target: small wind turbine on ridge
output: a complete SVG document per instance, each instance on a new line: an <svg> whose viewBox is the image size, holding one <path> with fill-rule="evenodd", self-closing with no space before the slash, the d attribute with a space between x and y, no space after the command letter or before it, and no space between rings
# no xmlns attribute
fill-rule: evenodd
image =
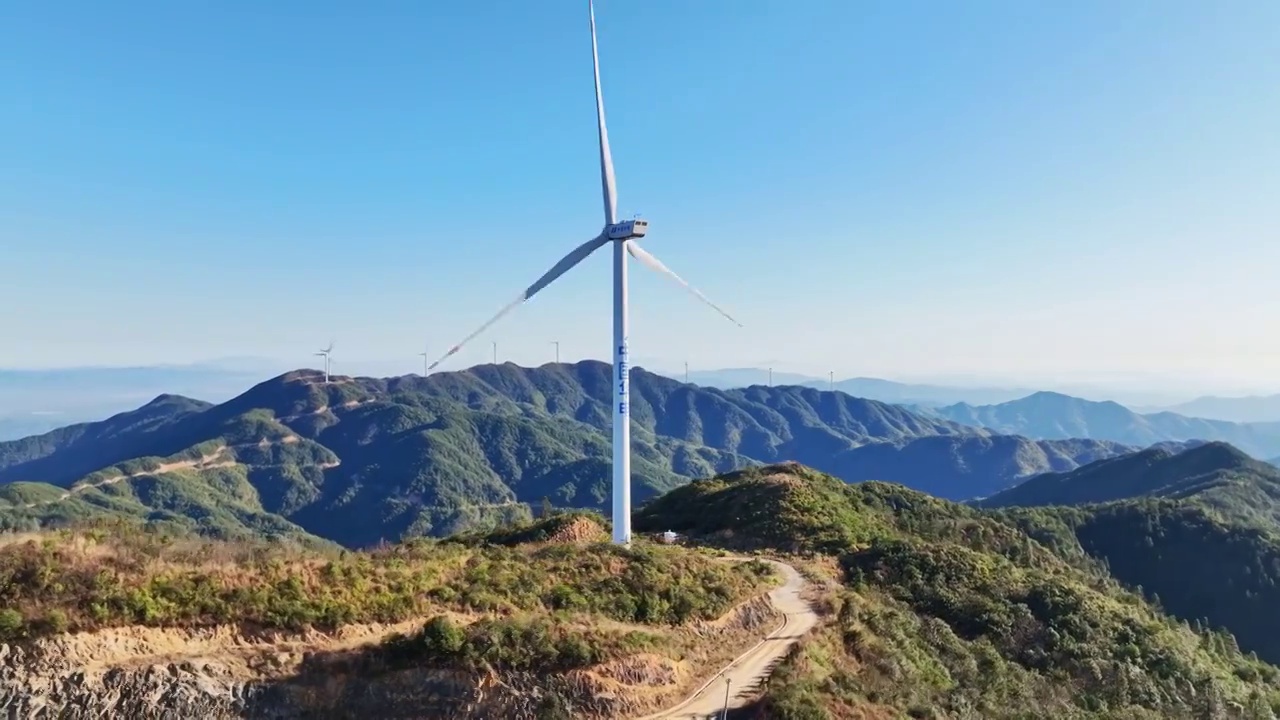
<svg viewBox="0 0 1280 720"><path fill-rule="evenodd" d="M423 376L425 377L429 371L429 358L430 360L429 350L417 354L423 358L424 368Z"/></svg>
<svg viewBox="0 0 1280 720"><path fill-rule="evenodd" d="M588 0L589 19L592 49L604 220L603 229L594 237L573 250L475 331L465 338L429 367L434 368L507 314L545 288L601 247L612 243L613 303L613 380L612 505L613 542L617 544L629 544L631 539L629 380L627 255L680 285L737 325L742 325L635 242L647 234L648 221L637 217L623 221L618 221L616 181L607 130L601 85L593 3Z"/></svg>
<svg viewBox="0 0 1280 720"><path fill-rule="evenodd" d="M332 339L327 348L314 353L314 355L324 357L324 382L327 384L330 380L331 356L334 343Z"/></svg>

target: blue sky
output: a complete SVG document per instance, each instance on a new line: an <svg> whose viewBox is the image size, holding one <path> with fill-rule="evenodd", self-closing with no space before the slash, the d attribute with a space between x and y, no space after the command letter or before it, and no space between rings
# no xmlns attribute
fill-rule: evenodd
<svg viewBox="0 0 1280 720"><path fill-rule="evenodd" d="M1085 379L1135 373L1280 388L1277 267L1280 260L1280 4L1273 1L855 2L848 0L600 0L597 6L604 83L623 214L642 212L652 223L644 246L745 322L740 330L633 263L633 355L649 365L723 367L768 365L821 374ZM415 365L423 344L443 352L601 225L585 2L102 2L68 0L0 8L0 90L8 100L0 127L0 367L183 362L226 356L259 356L310 363L310 351L336 337L338 361ZM605 357L609 344L609 269L604 251L492 330L446 368L486 361L496 339L501 357L532 365L549 360L557 338L565 358Z"/></svg>

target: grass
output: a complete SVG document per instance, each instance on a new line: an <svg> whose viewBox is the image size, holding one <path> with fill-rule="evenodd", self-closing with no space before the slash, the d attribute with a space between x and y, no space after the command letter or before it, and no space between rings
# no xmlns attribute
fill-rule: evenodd
<svg viewBox="0 0 1280 720"><path fill-rule="evenodd" d="M544 542L557 538L579 526L589 530L591 535L597 536L589 539L600 540L611 533L611 522L597 511L571 509L567 510L555 510L545 517L518 521L490 530L475 530L454 535L444 539L445 542L472 545L493 545L512 546Z"/></svg>
<svg viewBox="0 0 1280 720"><path fill-rule="evenodd" d="M506 618L528 613L560 617L593 616L626 623L673 625L718 617L745 598L762 591L770 581L769 570L757 563L732 564L677 548L641 544L629 549L602 543L587 545L472 546L421 540L364 552L320 552L285 543L208 541L121 526L108 531L66 531L30 536L10 536L0 552L0 641L24 640L66 631L84 631L118 626L193 627L231 623L267 629L331 629L353 623L394 622L448 612Z"/></svg>
<svg viewBox="0 0 1280 720"><path fill-rule="evenodd" d="M419 631L408 635L398 634L383 642L373 656L393 670L424 665L445 665L474 670L489 669L523 671L556 672L593 666L614 658L652 650L665 644L665 638L655 633L635 630L624 631L571 625L553 622L544 617L488 618L461 627L446 615L432 617Z"/></svg>

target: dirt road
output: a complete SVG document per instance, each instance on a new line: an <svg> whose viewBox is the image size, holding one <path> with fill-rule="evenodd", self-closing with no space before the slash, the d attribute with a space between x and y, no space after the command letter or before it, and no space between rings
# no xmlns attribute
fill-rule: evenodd
<svg viewBox="0 0 1280 720"><path fill-rule="evenodd" d="M800 597L807 583L795 568L782 562L766 560L786 578L784 584L770 592L770 599L776 609L784 614L784 622L758 644L729 664L690 697L678 705L662 712L645 717L640 720L704 720L719 717L725 706L726 682L728 678L729 708L742 707L755 698L762 684L776 665L805 633L817 623L818 618L812 607Z"/></svg>
<svg viewBox="0 0 1280 720"><path fill-rule="evenodd" d="M228 451L235 447L247 447L253 444L262 449L277 444L295 444L301 439L297 436L287 436L278 440L269 440L265 438L256 443L246 443L240 446L222 446L212 453L193 460L175 461L161 464L150 470L143 470L128 474L115 475L92 483L81 483L73 485L58 496L52 499L30 503L15 505L10 509L30 509L59 502L90 489L99 488L140 477L159 475L181 469L190 469L205 470L236 465L236 460L227 457ZM331 469L341 464L339 460L318 465L323 470Z"/></svg>
<svg viewBox="0 0 1280 720"><path fill-rule="evenodd" d="M126 480L144 476L157 475L185 468L207 469L235 464L234 461L221 459L228 447L222 446L213 453L194 460L186 460L160 464L155 469L126 474L117 475L91 483L83 483L72 486L53 499L12 506L14 509L29 509L66 500L75 494L94 488L99 488Z"/></svg>

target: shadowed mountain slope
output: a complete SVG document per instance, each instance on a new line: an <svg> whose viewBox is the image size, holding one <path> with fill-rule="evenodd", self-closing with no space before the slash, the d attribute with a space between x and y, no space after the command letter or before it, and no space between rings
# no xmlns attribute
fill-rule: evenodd
<svg viewBox="0 0 1280 720"><path fill-rule="evenodd" d="M1209 443L1177 453L1157 448L1091 464L1071 472L1040 476L986 500L983 506L1003 508L1000 512L1042 542L1065 555L1087 555L1104 562L1114 577L1158 600L1169 611L1191 622L1230 629L1243 649L1256 651L1267 660L1280 663L1280 622L1271 610L1280 600L1280 470L1253 459L1226 443Z"/></svg>
<svg viewBox="0 0 1280 720"><path fill-rule="evenodd" d="M981 504L986 507L1079 505L1137 498L1163 498L1192 500L1232 521L1253 523L1280 530L1280 469L1252 458L1226 443L1213 442L1179 452L1156 448L1098 461L1068 472L1043 474L986 499Z"/></svg>

